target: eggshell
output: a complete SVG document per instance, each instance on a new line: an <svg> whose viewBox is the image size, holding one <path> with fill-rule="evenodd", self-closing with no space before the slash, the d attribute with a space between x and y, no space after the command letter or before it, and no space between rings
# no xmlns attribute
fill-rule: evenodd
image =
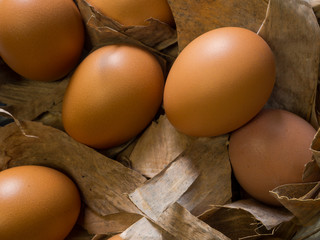
<svg viewBox="0 0 320 240"><path fill-rule="evenodd" d="M134 0L136 1L128 0L116 0L118 1L110 0L103 0L105 1L97 0L88 0L86 1L95 7L98 11L107 16L115 20L124 25L130 26L131 25L148 25L147 19L153 18L173 26L174 25L174 21L172 13L167 1L168 0Z"/></svg>
<svg viewBox="0 0 320 240"><path fill-rule="evenodd" d="M30 165L10 168L0 172L0 240L19 240L23 239L34 240L63 240L71 230L75 224L79 214L81 202L79 193L76 186L67 176L60 172L50 168L39 166L32 166Z"/></svg>
<svg viewBox="0 0 320 240"><path fill-rule="evenodd" d="M8 65L11 68L19 74L29 79L43 81L53 81L61 78L71 71L78 62L82 52L84 40L84 29L81 16L75 4L72 0L0 0L0 50L2 58Z"/></svg>
<svg viewBox="0 0 320 240"><path fill-rule="evenodd" d="M285 184L303 182L302 177L305 164L311 161L312 155L310 147L316 131L309 123L300 117L288 111L276 109L264 109L251 121L241 128L232 133L230 138L229 149L230 159L235 177L246 192L256 199L268 204L275 205L281 205L269 192L276 187ZM320 176L316 175L304 180L307 181L315 181L320 180Z"/></svg>
<svg viewBox="0 0 320 240"><path fill-rule="evenodd" d="M216 29L205 33L194 40L182 50L173 65L167 78L164 93L164 108L169 120L178 131L194 136L215 136L227 133L236 129L243 125L255 116L263 107L271 94L275 80L275 59L269 46L259 35L247 29L235 27L225 27Z"/></svg>
<svg viewBox="0 0 320 240"><path fill-rule="evenodd" d="M87 56L84 60L78 67L72 76L63 101L62 117L64 128L69 135L80 142L95 148L107 148L124 143L137 135L151 122L158 110L162 101L162 96L164 84L164 78L161 66L155 57L147 51L137 47L128 45L109 45L98 49Z"/></svg>
<svg viewBox="0 0 320 240"><path fill-rule="evenodd" d="M122 240L124 239L120 237L120 234L116 234L118 235L114 235L113 237L109 238L109 240Z"/></svg>

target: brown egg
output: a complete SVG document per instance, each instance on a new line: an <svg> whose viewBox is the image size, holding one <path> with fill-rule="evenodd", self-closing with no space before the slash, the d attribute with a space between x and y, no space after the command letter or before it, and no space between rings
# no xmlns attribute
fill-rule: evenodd
<svg viewBox="0 0 320 240"><path fill-rule="evenodd" d="M79 214L81 202L79 193L75 184L65 175L58 171L51 168L39 166L32 166L30 165L10 168L0 172L0 240L19 240L23 239L34 240L63 240L69 233L75 224Z"/></svg>
<svg viewBox="0 0 320 240"><path fill-rule="evenodd" d="M124 25L148 25L147 19L153 18L173 26L174 25L174 21L171 10L168 4L167 0L116 0L118 1L110 0L103 0L105 1L97 0L86 0L90 4L103 14L115 20Z"/></svg>
<svg viewBox="0 0 320 240"><path fill-rule="evenodd" d="M113 237L109 238L109 240L122 240L124 239L120 237L120 234L116 234L118 235L114 235Z"/></svg>
<svg viewBox="0 0 320 240"><path fill-rule="evenodd" d="M155 57L150 53L138 47L126 45L109 45L98 49L90 54L84 60L78 67L71 78L70 83L66 91L63 103L62 116L63 124L67 133L76 140L80 142L95 148L107 148L124 143L137 135L151 122L158 110L162 101L162 97L164 82L164 78L161 66Z"/></svg>
<svg viewBox="0 0 320 240"><path fill-rule="evenodd" d="M81 55L84 41L84 29L81 16L75 4L72 0L0 0L0 50L2 58L8 65L12 69L24 77L29 79L43 81L53 81L61 78L70 72L78 62Z"/></svg>
<svg viewBox="0 0 320 240"><path fill-rule="evenodd" d="M255 33L246 29L234 27L226 27L213 30L203 34L194 40L182 50L170 70L166 83L164 93L164 106L168 119L179 131L192 136L215 136L227 133L236 129L243 125L256 115L262 108L271 94L275 80L275 60L272 52L267 43Z"/></svg>
<svg viewBox="0 0 320 240"><path fill-rule="evenodd" d="M285 184L303 182L302 177L305 164L311 161L312 153L310 150L311 143L316 131L309 123L300 117L290 112L284 110L266 109L260 112L254 119L244 126L231 134L229 146L230 159L235 177L246 192L256 199L268 204L275 205L281 205L269 192L276 187ZM315 181L320 180L320 176L312 176L304 181Z"/></svg>

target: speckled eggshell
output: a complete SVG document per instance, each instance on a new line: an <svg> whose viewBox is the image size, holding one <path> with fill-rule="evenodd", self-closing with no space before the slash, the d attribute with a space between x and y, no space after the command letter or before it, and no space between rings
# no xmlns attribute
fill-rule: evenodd
<svg viewBox="0 0 320 240"><path fill-rule="evenodd" d="M200 137L216 136L227 133L236 129L243 125L255 116L263 107L271 94L275 80L275 59L269 46L259 35L247 29L235 27L225 27L212 30L203 34L194 40L181 51L169 72L166 82L164 93L164 106L168 119L176 129L188 135Z"/></svg>
<svg viewBox="0 0 320 240"><path fill-rule="evenodd" d="M267 204L276 205L281 205L269 192L276 187L285 184L303 182L302 177L305 164L312 160L312 154L310 147L316 131L310 124L299 116L285 110L273 109L264 109L251 121L241 128L233 132L230 137L229 150L231 164L235 176L239 183L246 192L254 198ZM320 180L320 176L314 175L304 180L307 182Z"/></svg>
<svg viewBox="0 0 320 240"><path fill-rule="evenodd" d="M52 81L60 79L69 73L76 65L79 62L83 47L84 41L84 28L80 13L75 3L71 0L0 0L0 54L7 65L19 74L28 79L42 81Z"/></svg>
<svg viewBox="0 0 320 240"><path fill-rule="evenodd" d="M118 44L105 46L96 50L86 57L73 74L63 100L62 118L64 127L67 133L76 140L89 146L96 148L108 148L122 144L128 141L145 129L155 116L161 104L164 84L164 76L161 66L155 57L147 51L141 48L135 46Z"/></svg>
<svg viewBox="0 0 320 240"><path fill-rule="evenodd" d="M80 211L81 202L79 193L75 184L67 176L60 172L51 168L30 165L10 168L0 172L0 240L20 240L24 239L33 240L63 240L69 234L76 222Z"/></svg>

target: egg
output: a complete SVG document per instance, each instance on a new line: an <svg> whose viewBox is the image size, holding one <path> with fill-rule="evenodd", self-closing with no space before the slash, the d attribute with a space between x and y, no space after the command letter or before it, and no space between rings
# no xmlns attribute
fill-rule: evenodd
<svg viewBox="0 0 320 240"><path fill-rule="evenodd" d="M133 25L148 25L147 19L152 18L156 19L160 21L168 24L174 27L174 21L172 13L167 1L168 0L116 0L118 1L110 0L103 0L105 1L97 0L88 0L86 1L95 7L98 11L107 16L115 20L124 25L130 26Z"/></svg>
<svg viewBox="0 0 320 240"><path fill-rule="evenodd" d="M72 0L0 0L0 55L9 67L19 74L28 79L42 81L52 81L60 79L69 73L76 65L79 61L82 52L84 41L84 28L79 10Z"/></svg>
<svg viewBox="0 0 320 240"><path fill-rule="evenodd" d="M67 133L77 141L95 148L108 148L122 144L130 140L142 131L151 122L158 111L161 104L164 84L164 75L161 66L156 57L146 50L132 45L117 44L102 47L94 51L85 58L77 68L72 76L64 97L62 111L62 122Z"/></svg>
<svg viewBox="0 0 320 240"><path fill-rule="evenodd" d="M247 29L236 27L225 27L212 30L201 35L188 44L179 54L169 72L164 89L163 105L168 119L177 130L188 135L199 137L208 137L221 135L232 131L243 125L255 116L264 106L271 94L275 81L276 68L274 55L267 43L257 34Z"/></svg>
<svg viewBox="0 0 320 240"><path fill-rule="evenodd" d="M310 147L316 131L307 121L297 115L285 110L275 109L264 109L253 119L247 124L231 134L229 145L229 154L232 167L235 177L244 190L254 198L264 203L277 206L281 204L268 192L281 185L320 180L320 176L315 174L302 181L302 178L305 164L312 160L312 154Z"/></svg>
<svg viewBox="0 0 320 240"><path fill-rule="evenodd" d="M79 193L77 188L73 181L64 174L54 169L46 167L26 165L7 169L0 172L0 240L19 240L23 239L34 240L63 240L69 233L75 224L79 214L81 202Z"/></svg>
<svg viewBox="0 0 320 240"><path fill-rule="evenodd" d="M120 237L120 234L116 234L118 235L114 235L113 237L109 238L109 240L122 240L124 239Z"/></svg>

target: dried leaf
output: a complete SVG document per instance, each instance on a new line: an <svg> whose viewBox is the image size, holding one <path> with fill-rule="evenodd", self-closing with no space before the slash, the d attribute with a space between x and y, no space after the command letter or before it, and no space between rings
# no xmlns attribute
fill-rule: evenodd
<svg viewBox="0 0 320 240"><path fill-rule="evenodd" d="M132 168L139 172L145 176L152 178L161 171L181 153L188 147L195 138L183 134L178 132L170 123L165 115L161 115L157 121L157 122L154 121L139 138L136 144L129 157L132 165Z"/></svg>
<svg viewBox="0 0 320 240"><path fill-rule="evenodd" d="M248 199L246 200L242 200L234 202L230 204L226 204L225 207L242 209L250 213L259 221L269 230L274 228L280 224L284 222L286 222L292 220L293 216L290 212L283 208L277 208L269 206L266 205L252 199Z"/></svg>
<svg viewBox="0 0 320 240"><path fill-rule="evenodd" d="M109 235L122 232L124 231L133 224L141 219L142 216L138 214L125 212L121 212L104 216L101 216L87 207L82 211L82 215L78 221L80 225L90 233L93 234Z"/></svg>
<svg viewBox="0 0 320 240"><path fill-rule="evenodd" d="M280 186L274 189L270 192L275 198L295 216L300 224L306 226L312 224L319 219L320 215L320 198L316 198L319 191L320 184L316 183L298 183L296 184L288 184Z"/></svg>
<svg viewBox="0 0 320 240"><path fill-rule="evenodd" d="M252 199L247 199L245 200L241 200L222 206L215 206L209 211L200 216L200 218L211 226L220 231L232 239L244 238L250 236L260 235L269 233L272 234L274 229L282 223L292 220L293 216L287 209L270 207L260 203Z"/></svg>
<svg viewBox="0 0 320 240"><path fill-rule="evenodd" d="M311 7L305 0L270 0L266 18L259 32L259 33L268 43L275 54L277 70L276 73L276 81L275 86L267 105L274 108L285 109L302 117L317 127L318 125L315 113L315 101L317 86L320 51L320 29L317 20Z"/></svg>
<svg viewBox="0 0 320 240"><path fill-rule="evenodd" d="M189 188L199 175L198 171L195 167L193 162L189 158L182 155L179 157L166 168L164 170L140 187L136 189L133 193L129 194L129 197L134 204L140 209L149 217L153 220L156 220L168 207L170 205L178 200L188 188Z"/></svg>
<svg viewBox="0 0 320 240"><path fill-rule="evenodd" d="M182 153L168 167L155 177L148 181L147 183L130 195L130 197L140 209L144 206L149 206L151 209L144 209L145 213L154 220L160 213L171 204L178 200L178 202L194 215L199 215L215 204L224 204L231 200L231 167L228 158L227 143L228 135L214 138L200 138L196 140Z"/></svg>
<svg viewBox="0 0 320 240"><path fill-rule="evenodd" d="M82 228L81 228L77 223L71 232L66 238L65 240L90 240L92 239L92 235L90 234Z"/></svg>
<svg viewBox="0 0 320 240"><path fill-rule="evenodd" d="M170 6L175 20L178 34L178 39L179 51L181 51L187 44L200 35L210 30L221 27L232 26L244 27L257 32L265 17L267 6L267 1L259 0L244 0L240 1L236 0L199 0L195 1L175 0L167 0Z"/></svg>
<svg viewBox="0 0 320 240"><path fill-rule="evenodd" d="M313 158L316 162L319 167L320 165L320 129L318 129L311 144L311 150L313 154Z"/></svg>
<svg viewBox="0 0 320 240"><path fill-rule="evenodd" d="M257 230L261 225L250 213L242 209L237 209L220 206L221 207L215 207L211 210L209 210L205 213L199 217L203 221L212 227L223 233L231 239L238 239L243 238L248 236L257 235Z"/></svg>
<svg viewBox="0 0 320 240"><path fill-rule="evenodd" d="M90 42L91 47L95 48L103 45L117 43L129 43L142 46L163 57L168 61L172 62L176 56L171 56L161 52L165 49L175 44L177 40L175 28L174 29L167 24L161 22L155 19L148 19L149 24L146 26L124 26L112 19L100 13L92 6L84 0L76 0L86 27L88 35L87 37Z"/></svg>
<svg viewBox="0 0 320 240"><path fill-rule="evenodd" d="M309 0L310 5L312 6L313 10L314 11L316 16L318 17L316 18L320 18L320 0Z"/></svg>
<svg viewBox="0 0 320 240"><path fill-rule="evenodd" d="M192 240L196 239L209 240L226 240L230 239L220 232L212 228L208 225L193 215L188 211L177 203L175 203L170 206L159 216L155 222L158 225L171 234L176 238L180 240Z"/></svg>
<svg viewBox="0 0 320 240"><path fill-rule="evenodd" d="M178 202L195 216L200 215L207 210L211 208L212 205L222 205L231 201L232 194L231 185L231 166L229 160L227 145L229 135L222 135L222 136L211 138L199 138L192 143L181 156L189 158L193 163L200 174L196 180L188 190L178 201Z"/></svg>
<svg viewBox="0 0 320 240"><path fill-rule="evenodd" d="M316 240L320 239L320 217L313 225L302 227L298 230L296 234L292 239L293 240Z"/></svg>
<svg viewBox="0 0 320 240"><path fill-rule="evenodd" d="M158 226L150 221L144 217L137 222L131 226L125 231L120 235L124 240L172 240L176 239L173 236L166 232Z"/></svg>
<svg viewBox="0 0 320 240"><path fill-rule="evenodd" d="M146 180L141 175L115 161L100 154L94 150L86 146L75 141L62 131L48 126L45 126L40 123L26 121L22 125L27 134L37 136L37 138L30 138L26 137L22 134L17 126L13 123L0 128L0 169L4 169L8 167L31 164L36 165L43 165L55 168L65 173L75 181L81 191L82 199L89 207L102 216L123 211L131 213L140 213L138 209L131 203L126 194L131 192L141 185Z"/></svg>
<svg viewBox="0 0 320 240"><path fill-rule="evenodd" d="M56 105L62 102L63 96L69 80L68 76L66 78L60 81L48 82L42 82L23 79L6 79L6 81L0 85L0 101L8 106L4 108L9 111L17 118L23 120L33 120L45 112L49 111Z"/></svg>

